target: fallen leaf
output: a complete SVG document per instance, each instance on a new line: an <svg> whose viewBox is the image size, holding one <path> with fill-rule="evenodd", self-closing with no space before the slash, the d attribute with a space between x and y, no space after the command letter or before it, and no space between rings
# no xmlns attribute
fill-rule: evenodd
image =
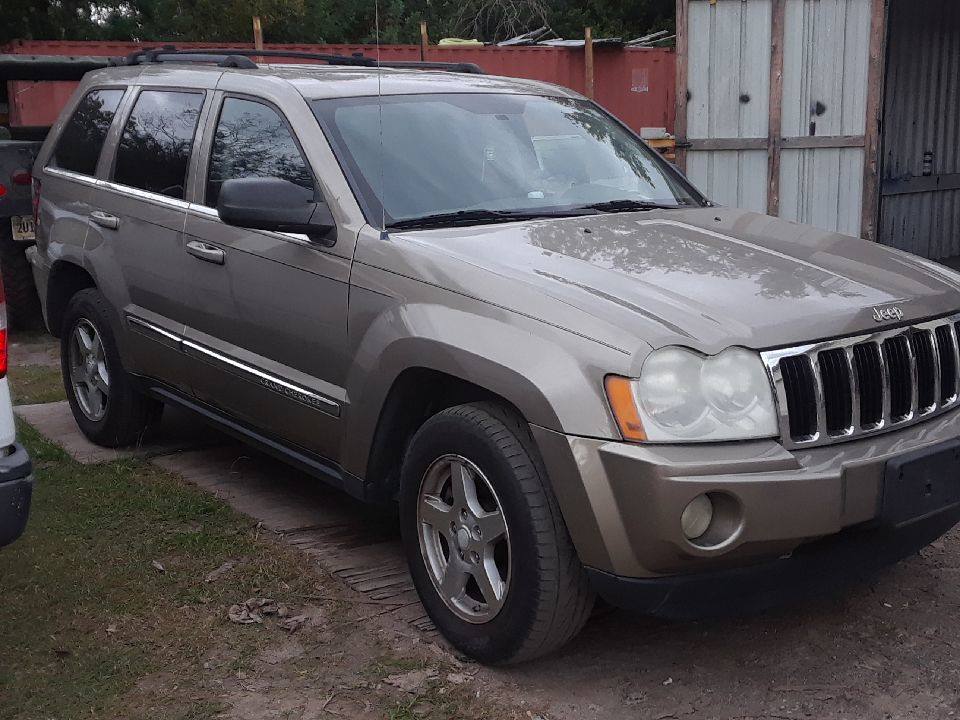
<svg viewBox="0 0 960 720"><path fill-rule="evenodd" d="M429 669L425 670L418 670L389 675L384 680L385 683L408 693L418 693L427 684L430 679L435 678L438 672L434 669Z"/></svg>
<svg viewBox="0 0 960 720"><path fill-rule="evenodd" d="M215 581L235 567L236 563L232 560L228 560L207 575L203 582L210 583Z"/></svg>
<svg viewBox="0 0 960 720"><path fill-rule="evenodd" d="M161 573L165 573L165 569L163 565L157 560L153 560L151 563L152 567Z"/></svg>
<svg viewBox="0 0 960 720"><path fill-rule="evenodd" d="M277 623L280 628L286 630L291 633L295 632L310 621L309 615L299 615L298 616L286 617Z"/></svg>
<svg viewBox="0 0 960 720"><path fill-rule="evenodd" d="M451 683L456 684L462 684L468 682L472 679L471 676L464 673L451 673L446 676L446 680Z"/></svg>

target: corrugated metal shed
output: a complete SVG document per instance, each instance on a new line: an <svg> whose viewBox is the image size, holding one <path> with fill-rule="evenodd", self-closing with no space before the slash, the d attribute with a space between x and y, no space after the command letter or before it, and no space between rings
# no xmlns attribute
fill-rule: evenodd
<svg viewBox="0 0 960 720"><path fill-rule="evenodd" d="M960 256L960 4L953 0L914 0L909 3L896 3L891 6L887 85L885 103L880 240L895 247L936 259Z"/></svg>
<svg viewBox="0 0 960 720"><path fill-rule="evenodd" d="M716 201L859 235L862 210L871 27L874 0L679 0L678 34L681 69L678 73L678 137L690 145L683 162L691 179Z"/></svg>
<svg viewBox="0 0 960 720"><path fill-rule="evenodd" d="M862 207L864 152L862 139L865 135L867 74L869 52L870 0L818 0L787 3L785 8L782 129L784 141L780 172L780 216L853 235L859 235ZM851 147L788 148L790 138L815 138L834 137L840 142L857 143Z"/></svg>
<svg viewBox="0 0 960 720"><path fill-rule="evenodd" d="M718 6L703 2L690 3L688 31L691 42L689 47L686 115L687 119L687 140L693 141L694 147L687 155L687 172L696 185L711 198L723 204L765 212L767 205L767 152L766 141L769 125L769 85L772 0L754 0L750 2L729 2Z"/></svg>
<svg viewBox="0 0 960 720"><path fill-rule="evenodd" d="M859 235L935 259L960 257L960 3L955 0L678 0L678 111L676 123L681 164L708 195L725 204L738 205L852 235Z"/></svg>

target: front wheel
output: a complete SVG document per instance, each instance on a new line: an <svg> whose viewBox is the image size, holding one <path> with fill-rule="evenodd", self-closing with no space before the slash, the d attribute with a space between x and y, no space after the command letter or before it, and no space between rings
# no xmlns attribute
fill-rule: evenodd
<svg viewBox="0 0 960 720"><path fill-rule="evenodd" d="M435 625L456 648L482 662L494 664L512 663L539 657L563 645L578 632L589 615L594 598L567 531L525 422L495 403L474 403L450 408L430 418L411 439L401 470L401 522L406 553L418 594Z"/></svg>
<svg viewBox="0 0 960 720"><path fill-rule="evenodd" d="M83 434L94 443L107 447L118 447L132 444L140 439L147 427L159 420L163 404L142 394L131 376L123 369L110 321L108 303L98 290L89 287L76 293L68 303L61 332L61 366L65 391L75 419Z"/></svg>

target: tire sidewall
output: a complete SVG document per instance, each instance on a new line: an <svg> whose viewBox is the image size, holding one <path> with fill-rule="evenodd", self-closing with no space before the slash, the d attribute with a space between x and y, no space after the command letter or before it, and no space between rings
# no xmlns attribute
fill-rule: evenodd
<svg viewBox="0 0 960 720"><path fill-rule="evenodd" d="M437 627L452 644L466 654L486 663L506 662L520 650L536 618L540 592L541 560L536 553L538 545L529 503L521 491L514 468L493 440L473 423L454 415L441 415L429 420L414 437L405 456L401 472L400 514L404 547L414 581L427 612ZM504 606L493 619L483 624L472 624L461 619L448 608L435 588L424 562L420 546L417 510L421 482L426 471L435 460L447 454L457 454L469 459L483 472L498 496L509 532L511 559L510 579ZM526 456L525 461L533 473L537 466Z"/></svg>

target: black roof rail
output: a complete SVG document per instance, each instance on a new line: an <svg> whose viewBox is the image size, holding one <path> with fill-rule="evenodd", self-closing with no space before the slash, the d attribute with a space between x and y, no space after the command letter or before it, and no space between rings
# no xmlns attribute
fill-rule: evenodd
<svg viewBox="0 0 960 720"><path fill-rule="evenodd" d="M366 67L380 67L404 69L429 69L472 74L483 74L482 69L474 63L462 62L402 61L383 61L357 54L351 56L297 51L273 50L257 50L226 48L216 49L178 49L173 46L164 47L134 52L122 59L116 64L133 65L148 63L179 62L199 62L214 63L220 66L247 69L254 69L259 66L249 58L254 57L299 59L325 62L331 65Z"/></svg>

